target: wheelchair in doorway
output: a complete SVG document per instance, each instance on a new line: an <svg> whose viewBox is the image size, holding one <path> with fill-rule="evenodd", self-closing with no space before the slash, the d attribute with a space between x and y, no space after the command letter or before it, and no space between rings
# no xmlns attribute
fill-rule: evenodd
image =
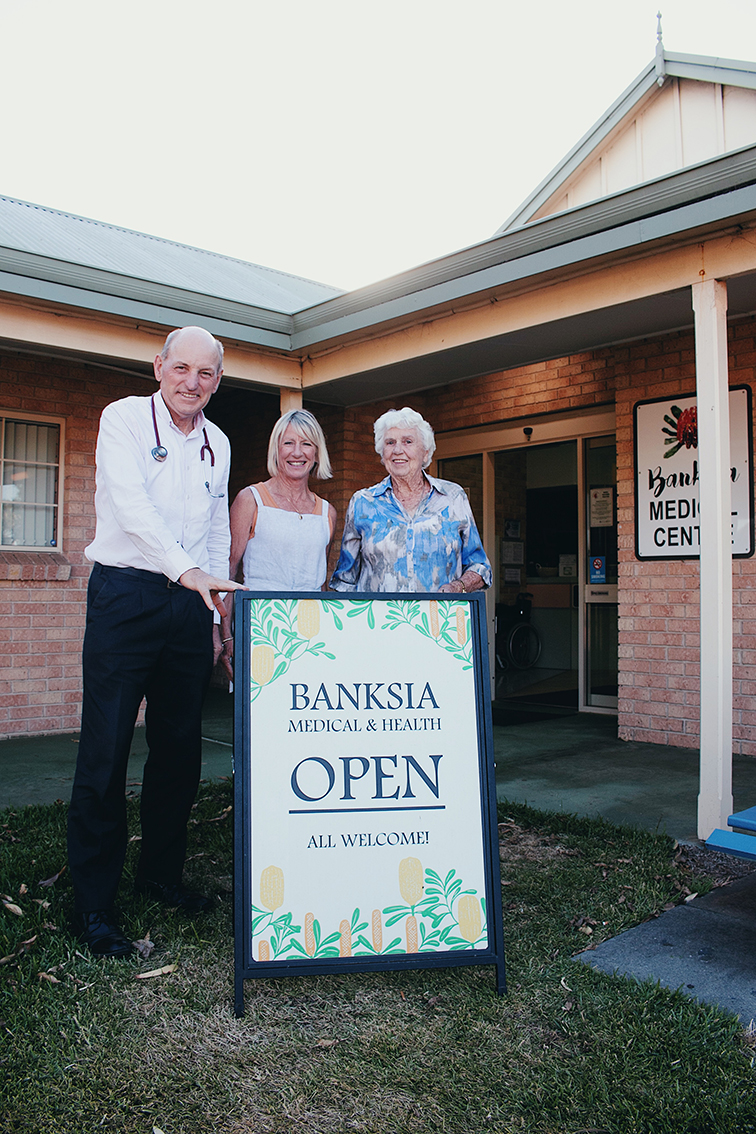
<svg viewBox="0 0 756 1134"><path fill-rule="evenodd" d="M540 657L542 646L540 636L530 621L533 594L521 591L517 596L515 604L496 604L496 624L495 647L497 669L503 670L509 667L520 670L528 669L535 665Z"/></svg>

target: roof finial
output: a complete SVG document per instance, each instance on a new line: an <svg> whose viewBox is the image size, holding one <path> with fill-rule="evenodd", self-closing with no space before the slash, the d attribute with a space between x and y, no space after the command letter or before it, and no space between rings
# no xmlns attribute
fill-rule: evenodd
<svg viewBox="0 0 756 1134"><path fill-rule="evenodd" d="M655 58L655 70L657 78L657 83L659 87L663 86L665 79L665 64L664 49L662 41L662 27L661 22L662 16L661 11L657 11L657 40Z"/></svg>

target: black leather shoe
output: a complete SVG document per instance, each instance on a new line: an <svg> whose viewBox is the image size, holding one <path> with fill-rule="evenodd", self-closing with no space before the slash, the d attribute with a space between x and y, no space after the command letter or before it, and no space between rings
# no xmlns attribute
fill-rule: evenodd
<svg viewBox="0 0 756 1134"><path fill-rule="evenodd" d="M134 886L135 892L156 899L167 907L176 908L189 916L194 916L212 910L214 905L212 899L197 892L186 888L180 883L166 884L144 879L136 881Z"/></svg>
<svg viewBox="0 0 756 1134"><path fill-rule="evenodd" d="M92 954L98 957L119 958L128 956L135 950L132 942L128 940L114 921L112 913L106 909L74 914L74 925L80 941L87 946Z"/></svg>

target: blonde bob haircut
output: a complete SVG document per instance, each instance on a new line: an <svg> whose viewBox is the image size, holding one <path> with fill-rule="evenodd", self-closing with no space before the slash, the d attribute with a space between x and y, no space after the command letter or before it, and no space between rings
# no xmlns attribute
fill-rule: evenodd
<svg viewBox="0 0 756 1134"><path fill-rule="evenodd" d="M421 414L409 407L405 407L400 410L393 409L386 412L374 422L375 449L382 461L386 434L388 430L397 427L415 430L425 451L422 468L426 468L430 465L436 445L433 429Z"/></svg>
<svg viewBox="0 0 756 1134"><path fill-rule="evenodd" d="M313 414L304 409L290 410L281 416L271 432L268 449L267 464L268 471L271 477L277 476L279 472L278 452L279 442L290 424L302 437L316 446L316 460L312 471L319 480L332 478L332 471L323 430Z"/></svg>

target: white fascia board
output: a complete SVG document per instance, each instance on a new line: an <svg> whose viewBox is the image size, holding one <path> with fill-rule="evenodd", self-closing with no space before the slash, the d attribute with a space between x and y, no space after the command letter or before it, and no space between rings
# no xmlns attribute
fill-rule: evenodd
<svg viewBox="0 0 756 1134"><path fill-rule="evenodd" d="M517 209L493 235L499 235L529 220L532 215L575 171L591 153L653 88L657 81L655 63L651 63L640 74Z"/></svg>
<svg viewBox="0 0 756 1134"><path fill-rule="evenodd" d="M756 70L752 64L747 70L747 65L732 67L727 60L700 60L696 57L688 56L675 56L665 55L665 70L667 75L684 79L752 89L756 89Z"/></svg>
<svg viewBox="0 0 756 1134"><path fill-rule="evenodd" d="M293 350L303 350L333 338L374 328L393 320L414 316L429 309L446 307L471 296L547 273L634 248L756 211L756 185L749 186L635 220L469 274L376 305L295 333L292 338Z"/></svg>

